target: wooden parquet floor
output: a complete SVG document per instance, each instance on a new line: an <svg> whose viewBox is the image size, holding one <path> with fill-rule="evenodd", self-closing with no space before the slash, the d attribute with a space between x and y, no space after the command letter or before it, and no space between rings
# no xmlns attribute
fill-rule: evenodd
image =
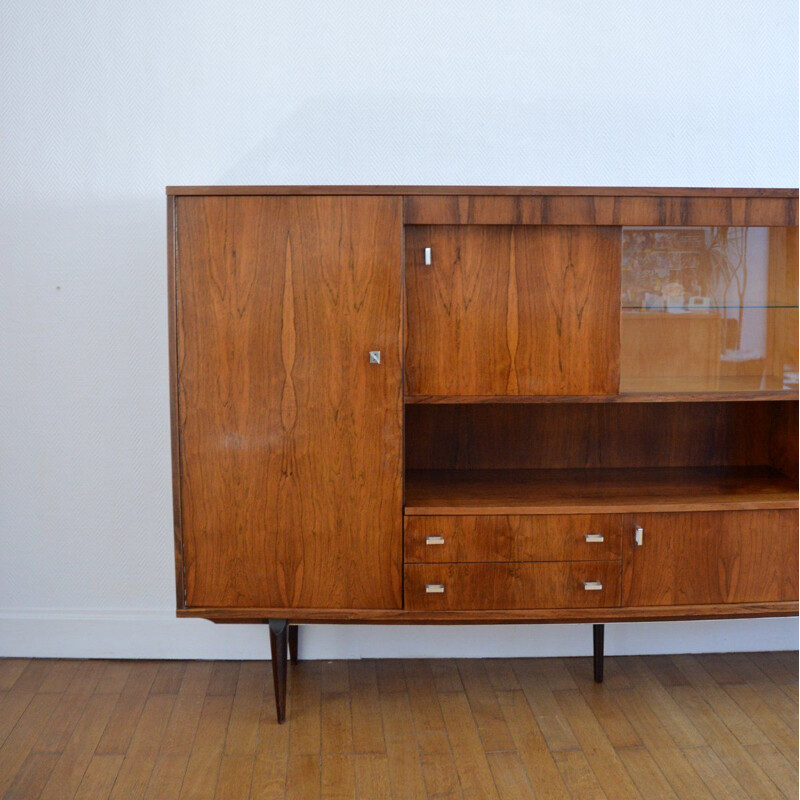
<svg viewBox="0 0 800 800"><path fill-rule="evenodd" d="M798 798L798 653L776 653L607 658L605 684L593 684L590 659L303 661L290 667L287 724L276 724L269 663L0 659L0 797L63 800L71 798L209 798L509 798L688 798Z"/></svg>

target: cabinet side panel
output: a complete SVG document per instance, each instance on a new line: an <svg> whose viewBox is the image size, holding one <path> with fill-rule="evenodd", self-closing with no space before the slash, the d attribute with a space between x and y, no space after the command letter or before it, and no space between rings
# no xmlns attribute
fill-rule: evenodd
<svg viewBox="0 0 800 800"><path fill-rule="evenodd" d="M176 210L177 198L169 196L167 202L167 268L168 290L168 331L170 410L173 512L173 523L176 589L176 608L181 609L185 608L185 598L183 544L181 522L181 493L179 437L178 380L177 365L176 291L177 270L176 243Z"/></svg>
<svg viewBox="0 0 800 800"><path fill-rule="evenodd" d="M297 608L400 608L402 587L401 201L391 197L186 197L178 211L180 278L178 288L180 451L187 606ZM381 350L380 365L369 364L370 350Z"/></svg>

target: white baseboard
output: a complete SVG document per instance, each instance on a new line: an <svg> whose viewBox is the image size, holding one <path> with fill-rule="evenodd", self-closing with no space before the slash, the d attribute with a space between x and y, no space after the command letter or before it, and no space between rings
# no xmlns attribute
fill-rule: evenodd
<svg viewBox="0 0 800 800"><path fill-rule="evenodd" d="M265 659L269 657L268 636L264 625L217 625L204 620L176 619L173 613L155 610L7 610L0 610L0 656L29 657L207 659ZM563 624L474 626L320 625L303 627L300 652L305 659L379 658L388 657L531 657L588 655L591 651L591 627L585 624ZM606 653L610 655L781 650L798 650L798 618L783 618L679 622L615 623L606 625Z"/></svg>

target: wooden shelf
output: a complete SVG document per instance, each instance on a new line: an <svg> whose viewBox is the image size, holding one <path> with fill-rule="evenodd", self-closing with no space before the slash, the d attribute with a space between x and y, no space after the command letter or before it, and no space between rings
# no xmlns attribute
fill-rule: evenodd
<svg viewBox="0 0 800 800"><path fill-rule="evenodd" d="M798 389L783 389L783 376L676 376L635 378L622 375L620 382L620 394L680 395L703 395L715 400L721 395L726 395L734 399L740 399L745 396L761 399L776 397L780 399L784 396L798 396Z"/></svg>
<svg viewBox="0 0 800 800"><path fill-rule="evenodd" d="M409 470L406 475L405 515L543 514L554 513L580 513L774 509L798 507L798 484L771 467L682 467L635 469L619 469L461 470Z"/></svg>
<svg viewBox="0 0 800 800"><path fill-rule="evenodd" d="M560 395L554 396L532 395L408 395L404 398L406 405L502 404L607 403L707 402L776 401L797 401L800 397L798 390L767 389L692 389L668 391L641 391L627 390L629 383L624 392L612 395Z"/></svg>

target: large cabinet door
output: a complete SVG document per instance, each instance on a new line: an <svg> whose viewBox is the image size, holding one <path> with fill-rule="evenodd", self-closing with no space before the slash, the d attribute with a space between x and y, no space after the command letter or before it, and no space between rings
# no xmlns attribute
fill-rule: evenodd
<svg viewBox="0 0 800 800"><path fill-rule="evenodd" d="M408 395L600 395L617 393L619 381L620 229L615 227L571 226L503 226L461 225L453 226L407 226L406 235L407 339L405 366Z"/></svg>
<svg viewBox="0 0 800 800"><path fill-rule="evenodd" d="M623 606L653 606L785 601L798 599L798 516L796 510L741 511L666 513L647 513L629 516L624 544ZM634 533L636 526L642 527L641 545L636 544Z"/></svg>
<svg viewBox="0 0 800 800"><path fill-rule="evenodd" d="M402 533L401 200L391 197L211 197L178 197L175 202L177 372L181 518L187 607L400 608L401 602ZM371 363L369 351L380 351L380 364Z"/></svg>

